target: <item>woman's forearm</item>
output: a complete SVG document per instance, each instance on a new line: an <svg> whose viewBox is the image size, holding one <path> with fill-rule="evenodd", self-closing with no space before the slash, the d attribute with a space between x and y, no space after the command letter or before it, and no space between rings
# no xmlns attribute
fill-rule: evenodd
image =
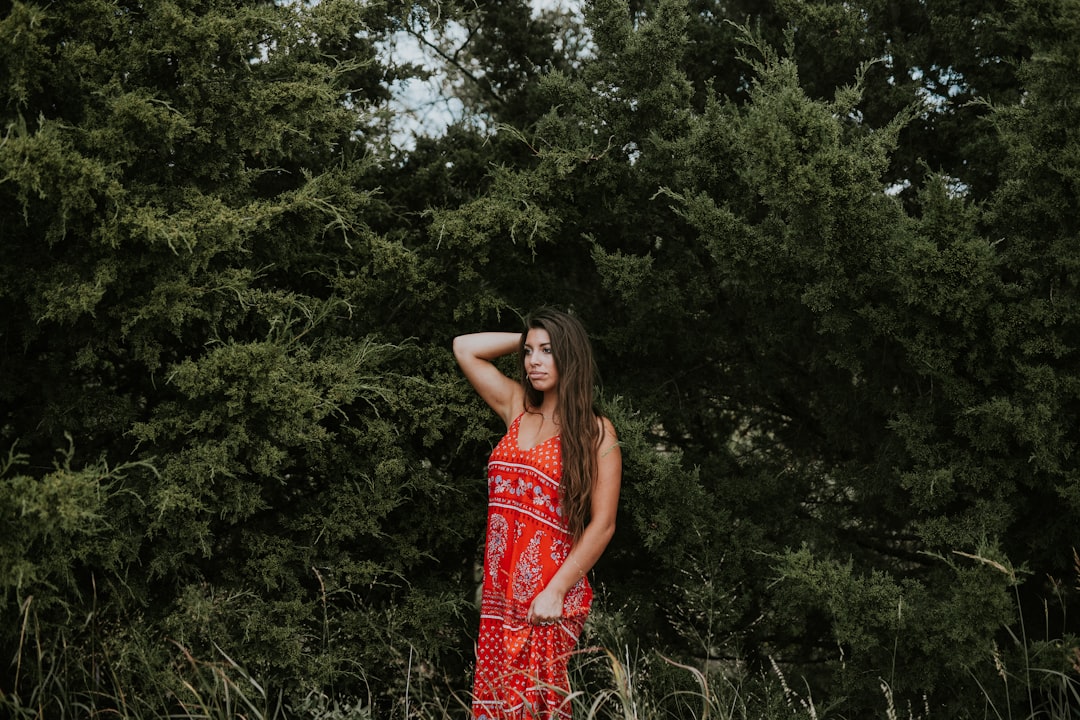
<svg viewBox="0 0 1080 720"><path fill-rule="evenodd" d="M602 555L614 534L614 523L603 523L591 522L584 530L579 540L573 547L560 568L548 583L547 588L564 595L584 576L590 571Z"/></svg>
<svg viewBox="0 0 1080 720"><path fill-rule="evenodd" d="M521 343L521 334L509 332L483 332L457 336L452 343L455 356L459 361L470 358L475 358L490 361L518 351Z"/></svg>

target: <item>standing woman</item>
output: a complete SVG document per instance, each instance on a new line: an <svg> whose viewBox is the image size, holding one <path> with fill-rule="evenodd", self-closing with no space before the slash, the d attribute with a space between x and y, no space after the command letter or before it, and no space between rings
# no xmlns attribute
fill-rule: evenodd
<svg viewBox="0 0 1080 720"><path fill-rule="evenodd" d="M544 308L527 318L525 333L479 333L456 337L453 346L458 365L479 395L506 423L508 430L490 456L488 467L489 502L480 625L473 693L473 717L493 720L570 717L568 660L588 615L593 594L586 575L602 554L613 534L621 480L621 455L613 424L595 410L593 394L595 367L590 342L579 320L565 313ZM515 351L519 354L520 379L505 376L492 361Z"/></svg>

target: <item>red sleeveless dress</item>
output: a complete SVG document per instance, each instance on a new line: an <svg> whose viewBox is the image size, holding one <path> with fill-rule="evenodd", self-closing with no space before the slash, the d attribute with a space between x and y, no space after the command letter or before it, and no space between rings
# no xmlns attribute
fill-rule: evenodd
<svg viewBox="0 0 1080 720"><path fill-rule="evenodd" d="M480 625L473 692L472 714L475 719L502 720L570 718L568 659L583 628L592 600L592 589L584 576L565 596L561 621L550 625L530 625L526 619L531 602L556 573L570 551L572 539L563 518L559 500L559 483L562 473L560 436L555 436L525 451L518 446L519 414L492 453L488 465L489 502Z"/></svg>

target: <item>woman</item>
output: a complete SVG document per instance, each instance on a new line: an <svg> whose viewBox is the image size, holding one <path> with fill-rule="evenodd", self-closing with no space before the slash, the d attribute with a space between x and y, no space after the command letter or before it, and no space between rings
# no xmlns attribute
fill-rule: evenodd
<svg viewBox="0 0 1080 720"><path fill-rule="evenodd" d="M480 626L473 694L473 718L505 719L570 717L568 660L589 612L593 593L585 576L597 561L613 535L621 480L621 456L614 426L593 407L594 364L590 342L579 320L555 310L540 310L527 319L525 333L477 333L454 338L454 354L463 372L478 394L505 422L509 430L492 452L488 466L489 503ZM517 350L520 358L520 380L509 379L492 362Z"/></svg>

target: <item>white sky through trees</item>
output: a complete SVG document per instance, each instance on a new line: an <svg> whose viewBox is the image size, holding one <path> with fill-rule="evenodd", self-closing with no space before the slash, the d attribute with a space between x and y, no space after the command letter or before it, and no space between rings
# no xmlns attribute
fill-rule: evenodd
<svg viewBox="0 0 1080 720"><path fill-rule="evenodd" d="M437 136L450 125L464 119L465 106L454 90L455 81L447 69L447 60L440 56L437 48L442 44L456 50L467 42L465 30L456 20L445 23L437 34L431 30L429 19L417 17L410 30L400 31L381 46L385 61L391 66L409 64L414 65L431 74L426 78L413 78L393 83L391 107L394 115L390 123L392 143L398 151L414 148L416 136ZM545 11L559 11L580 16L581 0L530 0L533 18ZM482 124L482 118L477 117L470 120Z"/></svg>

